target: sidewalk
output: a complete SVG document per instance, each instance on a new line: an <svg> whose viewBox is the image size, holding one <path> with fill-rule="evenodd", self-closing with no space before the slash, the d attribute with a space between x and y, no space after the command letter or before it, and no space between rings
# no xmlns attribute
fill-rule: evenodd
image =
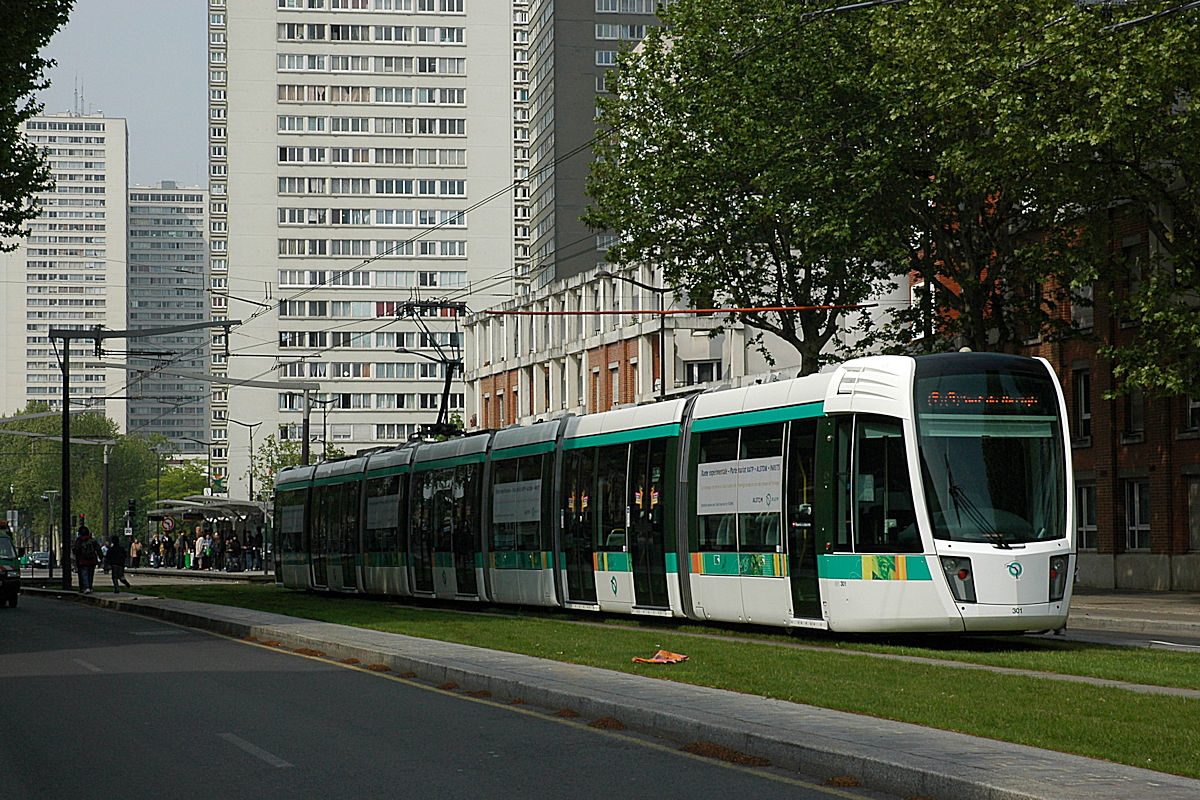
<svg viewBox="0 0 1200 800"><path fill-rule="evenodd" d="M1072 599L1067 628L1082 630L1115 630L1146 634L1200 636L1200 594L1177 592L1140 592L1077 588Z"/></svg>
<svg viewBox="0 0 1200 800"><path fill-rule="evenodd" d="M353 658L364 664L386 664L394 674L410 672L436 685L452 681L465 691L487 691L501 701L519 698L542 707L575 710L586 720L612 716L631 728L681 742L710 742L769 759L774 765L821 777L850 775L866 786L905 796L915 795L943 800L1190 800L1200 797L1200 781L1107 762L940 730L755 696L460 645L347 627L243 609L131 595L60 595L74 599L236 637L278 643L283 648L317 650L336 660ZM1109 595L1081 597L1081 613L1092 622L1132 611L1135 617L1153 607L1141 599L1119 604ZM1195 601L1180 600L1175 614L1200 621Z"/></svg>

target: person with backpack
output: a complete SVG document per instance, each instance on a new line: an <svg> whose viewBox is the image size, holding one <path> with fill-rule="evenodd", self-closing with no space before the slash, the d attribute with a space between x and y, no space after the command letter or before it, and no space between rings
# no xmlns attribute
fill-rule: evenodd
<svg viewBox="0 0 1200 800"><path fill-rule="evenodd" d="M118 537L114 535L111 539L108 548L105 553L105 561L111 573L115 593L120 593L120 585L130 586L129 581L124 576L126 553Z"/></svg>
<svg viewBox="0 0 1200 800"><path fill-rule="evenodd" d="M101 559L101 550L99 544L92 538L91 533L85 524L81 524L75 541L72 547L72 553L74 557L79 578L80 593L91 593L93 584L95 568Z"/></svg>

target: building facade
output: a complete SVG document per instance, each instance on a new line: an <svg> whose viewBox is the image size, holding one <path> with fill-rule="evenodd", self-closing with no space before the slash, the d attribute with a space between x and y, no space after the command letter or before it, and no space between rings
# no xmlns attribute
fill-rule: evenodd
<svg viewBox="0 0 1200 800"><path fill-rule="evenodd" d="M527 117L529 190L528 205L529 270L532 285L536 287L594 269L605 257L608 240L579 221L587 206L586 183L592 152L590 144L596 133L595 98L605 91L605 74L615 66L619 50L635 46L658 20L654 13L661 0L530 0L528 15L528 68Z"/></svg>
<svg viewBox="0 0 1200 800"><path fill-rule="evenodd" d="M209 319L208 228L208 189L162 181L151 186L130 186L128 198L128 327L134 330L203 322ZM163 435L183 454L206 454L205 442L210 434L209 384L177 376L159 374L129 381L128 432ZM210 362L208 330L201 330L130 340L128 363L149 369L170 360L171 369L205 374ZM225 289L227 278L223 276L212 283Z"/></svg>
<svg viewBox="0 0 1200 800"><path fill-rule="evenodd" d="M210 163L212 279L227 277L226 290L214 288L210 298L212 317L241 320L227 345L214 336L210 371L229 377L229 386L215 384L212 394L214 472L228 472L232 497L245 496L250 431L229 424L263 422L257 442L270 433L289 439L301 435L303 396L285 385L275 389L239 387L238 379L319 382L310 438L349 450L401 442L438 416L443 375L462 346L456 311L440 307L512 277L513 268L513 3L455 0L209 0ZM463 386L457 381L451 396L461 409Z"/></svg>
<svg viewBox="0 0 1200 800"><path fill-rule="evenodd" d="M29 236L18 242L16 249L0 254L6 292L0 322L0 413L12 414L32 401L46 401L54 408L61 408L62 378L56 346L47 336L51 327L84 329L99 325L112 329L126 328L126 244L127 130L125 120L94 114L42 114L26 121L23 134L44 152L55 184L36 198L43 213L28 224ZM123 431L126 421L125 372L99 366L92 341L74 340L71 349L71 406L92 407L113 419Z"/></svg>
<svg viewBox="0 0 1200 800"><path fill-rule="evenodd" d="M745 328L720 316L686 313L687 306L661 287L661 274L648 267L620 270L615 277L603 268L557 280L520 297L468 317L466 321L467 429L492 429L570 414L583 414L695 393L709 387L794 377L797 369L788 344L766 335L763 342L776 361L770 364L757 345L749 344ZM839 336L833 344L844 347L850 339Z"/></svg>
<svg viewBox="0 0 1200 800"><path fill-rule="evenodd" d="M1079 560L1078 580L1082 585L1103 588L1200 591L1200 397L1151 398L1138 391L1119 393L1110 361L1099 352L1101 343L1128 344L1138 337L1138 327L1115 309L1111 298L1126 293L1151 259L1154 242L1144 221L1118 214L1114 216L1110 258L1127 277L1114 284L1102 283L1084 289L1092 304L1078 304L1069 312L1085 336L1059 343L1038 345L1033 350L1054 364L1066 394L1071 431Z"/></svg>

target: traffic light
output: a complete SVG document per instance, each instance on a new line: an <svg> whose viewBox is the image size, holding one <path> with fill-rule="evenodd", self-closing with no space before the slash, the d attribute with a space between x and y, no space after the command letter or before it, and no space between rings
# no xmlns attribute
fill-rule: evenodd
<svg viewBox="0 0 1200 800"><path fill-rule="evenodd" d="M134 519L136 512L136 503L135 499L131 498L128 501L127 513L130 521Z"/></svg>

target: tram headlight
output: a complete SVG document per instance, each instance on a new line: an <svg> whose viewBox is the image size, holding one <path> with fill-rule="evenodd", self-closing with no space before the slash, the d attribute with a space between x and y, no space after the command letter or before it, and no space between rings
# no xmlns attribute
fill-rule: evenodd
<svg viewBox="0 0 1200 800"><path fill-rule="evenodd" d="M976 603L976 595L970 559L961 557L941 556L942 567L953 595L957 602Z"/></svg>
<svg viewBox="0 0 1200 800"><path fill-rule="evenodd" d="M1050 558L1049 582L1049 600L1053 602L1063 600L1068 579L1069 555L1057 555Z"/></svg>

